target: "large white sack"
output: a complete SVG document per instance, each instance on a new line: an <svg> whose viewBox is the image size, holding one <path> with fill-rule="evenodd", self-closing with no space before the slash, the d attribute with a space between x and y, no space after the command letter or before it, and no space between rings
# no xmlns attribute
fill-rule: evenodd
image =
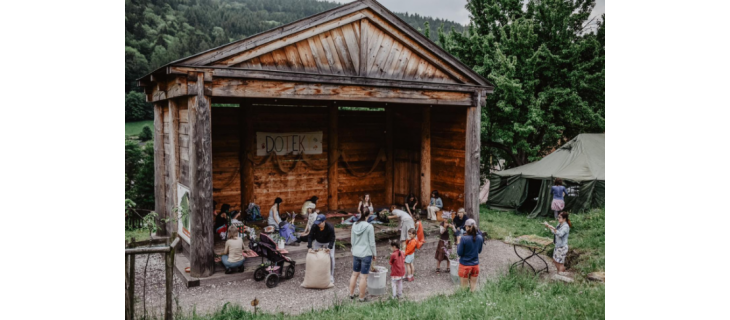
<svg viewBox="0 0 730 320"><path fill-rule="evenodd" d="M330 273L331 259L330 255L323 250L317 250L315 253L309 252L306 257L306 261L305 278L300 287L316 289L326 289L334 286L330 281Z"/></svg>

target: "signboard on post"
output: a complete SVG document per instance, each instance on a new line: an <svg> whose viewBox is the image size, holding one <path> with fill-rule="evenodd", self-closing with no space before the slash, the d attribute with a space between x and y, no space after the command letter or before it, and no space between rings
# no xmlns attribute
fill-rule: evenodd
<svg viewBox="0 0 730 320"><path fill-rule="evenodd" d="M177 200L178 216L178 235L185 241L190 245L190 239L191 221L189 201L190 199L190 190L185 186L179 183L178 182L177 188L178 202Z"/></svg>
<svg viewBox="0 0 730 320"><path fill-rule="evenodd" d="M256 156L264 156L273 151L278 155L294 154L296 155L301 153L308 154L322 154L322 131L314 132L280 133L256 132L256 139L257 149Z"/></svg>

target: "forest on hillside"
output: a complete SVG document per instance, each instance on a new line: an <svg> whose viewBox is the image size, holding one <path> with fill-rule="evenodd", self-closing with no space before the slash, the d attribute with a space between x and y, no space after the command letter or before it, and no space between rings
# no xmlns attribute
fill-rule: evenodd
<svg viewBox="0 0 730 320"><path fill-rule="evenodd" d="M342 5L336 2L312 0L125 0L125 89L126 121L134 121L152 119L151 108L145 103L140 88L136 87L136 79L169 62L185 57L274 28L330 9ZM414 28L423 30L426 22L434 29L430 34L433 41L437 40L436 27L443 25L445 30L463 31L464 27L454 22L410 13L395 13Z"/></svg>

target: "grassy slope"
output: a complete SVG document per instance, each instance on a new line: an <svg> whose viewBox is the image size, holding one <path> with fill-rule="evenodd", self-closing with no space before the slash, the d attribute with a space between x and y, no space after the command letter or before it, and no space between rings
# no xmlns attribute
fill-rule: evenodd
<svg viewBox="0 0 730 320"><path fill-rule="evenodd" d="M289 318L281 314L260 314L256 316L236 305L226 305L215 313L203 316L194 314L180 315L176 319L280 319L284 318L325 320L330 319L544 319L592 319L605 318L605 285L582 281L572 284L542 281L532 275L519 272L512 272L502 277L489 281L477 292L471 293L460 291L450 296L439 295L420 302L405 301L401 302L390 300L365 304L346 302L323 311L313 311ZM584 253L576 268L582 273L605 269L605 210L595 210L587 214L573 216L569 243L571 247ZM489 232L491 238L502 238L509 235L516 236L525 234L550 235L540 224L543 220L537 219L528 219L521 215L481 208L481 227Z"/></svg>
<svg viewBox="0 0 730 320"><path fill-rule="evenodd" d="M125 124L125 136L133 135L135 136L140 134L144 126L149 126L151 130L152 129L154 128L154 121L150 120L145 120L147 121L127 122Z"/></svg>

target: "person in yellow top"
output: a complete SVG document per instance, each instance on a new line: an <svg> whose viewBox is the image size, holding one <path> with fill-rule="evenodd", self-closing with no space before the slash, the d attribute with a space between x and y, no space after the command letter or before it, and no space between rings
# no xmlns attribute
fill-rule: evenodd
<svg viewBox="0 0 730 320"><path fill-rule="evenodd" d="M235 268L237 272L243 272L244 270L243 264L245 259L242 252L249 252L244 247L243 239L238 236L238 228L228 228L228 239L226 242L221 261L225 267L225 273L228 274L232 273Z"/></svg>

